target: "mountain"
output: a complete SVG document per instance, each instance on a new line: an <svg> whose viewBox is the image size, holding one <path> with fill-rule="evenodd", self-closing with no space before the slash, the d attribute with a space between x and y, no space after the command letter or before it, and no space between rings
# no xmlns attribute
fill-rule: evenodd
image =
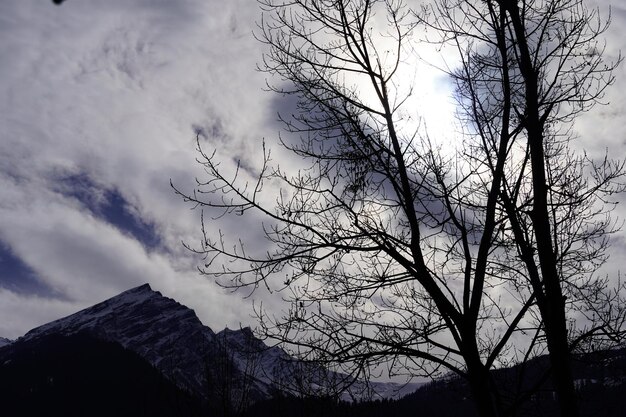
<svg viewBox="0 0 626 417"><path fill-rule="evenodd" d="M12 343L12 340L2 337L0 337L0 347L7 345Z"/></svg>
<svg viewBox="0 0 626 417"><path fill-rule="evenodd" d="M305 364L291 357L279 347L268 347L247 328L236 330L226 329L216 334L199 320L194 311L152 289L146 284L121 293L114 297L64 318L49 323L34 329L8 346L0 347L0 363L35 345L40 349L54 337L71 337L77 335L115 344L139 357L161 373L168 381L206 403L222 404L240 411L255 402L268 399L276 395L328 394L335 385L329 383L343 379L344 375L330 372L321 367ZM374 383L378 398L391 398L415 389L417 385L403 387L392 383ZM363 384L356 386L339 394L345 399L365 399Z"/></svg>
<svg viewBox="0 0 626 417"><path fill-rule="evenodd" d="M272 391L277 390L297 396L306 395L338 397L345 401L360 401L370 399L398 399L413 392L423 384L417 383L403 383L370 381L367 385L362 381L354 382L344 374L330 371L317 365L304 363L295 359L278 347L268 347L260 340L254 336L250 328L246 327L240 330L225 329L215 335L222 345L228 348L239 369L246 369L267 387L265 393L271 396Z"/></svg>
<svg viewBox="0 0 626 417"><path fill-rule="evenodd" d="M470 390L461 378L445 378L421 387L375 382L368 387L361 381L346 389L336 388L336 382L345 379L345 375L297 360L278 347L270 347L257 338L249 328L236 330L226 329L216 333L202 323L191 309L151 289L149 285L142 285L72 315L36 328L17 340L0 339L0 413L11 417L50 416L179 416L234 415L264 417L318 416L389 417L416 414L432 417L475 415ZM573 365L583 415L626 416L626 349L577 355ZM557 407L550 379L545 380L539 391L529 391L531 385L549 366L547 357L537 357L522 367L504 368L493 372L494 382L513 400L521 395L526 398L516 412L521 416L555 415ZM357 401L335 402L336 397ZM521 383L510 383L519 380L520 375L525 375ZM378 399L373 402L361 401L369 398ZM371 396L370 387L378 393Z"/></svg>
<svg viewBox="0 0 626 417"><path fill-rule="evenodd" d="M193 311L172 299L163 296L158 292L154 291L146 284L121 293L114 297L64 318L49 323L32 330L16 341L21 343L38 339L51 334L68 335L84 332L102 340L118 343L124 348L137 354L161 372L180 387L189 391L200 397L207 397L203 363L208 349L215 341L215 334L211 329L203 325Z"/></svg>

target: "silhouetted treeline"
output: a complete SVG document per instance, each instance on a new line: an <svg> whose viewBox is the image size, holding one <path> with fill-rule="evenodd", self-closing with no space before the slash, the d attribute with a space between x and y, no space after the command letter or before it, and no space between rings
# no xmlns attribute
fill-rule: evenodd
<svg viewBox="0 0 626 417"><path fill-rule="evenodd" d="M139 356L115 343L102 341L85 334L78 334L71 336L55 335L24 343L17 342L0 350L0 415L10 417L33 417L37 416L56 417L105 417L141 417L202 416L203 412L198 401L175 386Z"/></svg>
<svg viewBox="0 0 626 417"><path fill-rule="evenodd" d="M255 404L242 416L247 417L311 417L315 416L334 417L459 417L474 417L478 415L467 382L457 377L434 381L415 392L397 401L379 401L356 403L335 402L330 399L302 399L281 397ZM577 356L574 362L577 392L580 402L582 417L626 417L626 349ZM516 367L495 371L492 375L498 388L504 393L503 398L510 400L507 405L510 417L559 417L559 409L554 389L549 375L539 387L532 386L530 381L537 381L548 368L549 364L546 357L540 357L527 363L524 367ZM518 385L516 381L523 375L522 383ZM520 399L519 403L515 403L515 399Z"/></svg>
<svg viewBox="0 0 626 417"><path fill-rule="evenodd" d="M14 417L132 416L169 417L406 417L473 417L477 415L467 382L457 377L438 380L397 401L388 400L351 403L337 401L331 398L297 398L276 393L274 399L257 402L243 412L235 413L220 406L219 401L202 402L168 380L156 369L136 354L124 349L118 344L99 340L87 334L78 334L71 336L54 335L28 342L18 342L0 349L0 415ZM574 364L577 388L583 417L626 417L626 349L578 356ZM495 371L492 378L511 402L522 395L524 401L511 408L511 417L549 417L558 415L558 405L549 376L538 389L525 382L521 384L514 383L523 374L523 381L536 381L548 367L547 358L543 357L527 362L526 366Z"/></svg>

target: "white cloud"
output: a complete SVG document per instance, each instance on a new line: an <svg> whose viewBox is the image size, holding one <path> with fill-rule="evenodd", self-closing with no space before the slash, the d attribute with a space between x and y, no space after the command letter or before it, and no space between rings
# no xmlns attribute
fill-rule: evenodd
<svg viewBox="0 0 626 417"><path fill-rule="evenodd" d="M253 70L261 55L251 32L258 11L256 3L241 0L226 2L191 0L176 1L70 1L57 8L51 2L27 1L0 3L0 124L4 127L0 135L0 237L45 283L65 294L69 300L38 300L4 291L0 295L0 310L20 303L15 300L23 298L23 308L14 309L0 334L14 337L35 326L147 281L168 295L197 308L199 315L218 328L249 320L250 309L240 306L239 296L227 295L197 273L194 259L180 247L181 239L195 241L199 236L198 217L170 190L170 177L183 186L192 185L194 176L201 173L195 161L193 124L208 129L219 127L223 137L229 138L226 148L245 153L246 141L258 140L268 94L262 92L263 76ZM166 243L166 252L147 253L139 243L86 211L79 203L51 191L52 174L59 171L85 173L105 187L118 190L147 221L154 222Z"/></svg>
<svg viewBox="0 0 626 417"><path fill-rule="evenodd" d="M251 33L260 12L256 2L247 0L109 0L71 0L59 7L45 0L0 1L0 209L0 238L49 285L65 293L69 299L31 297L0 290L0 336L17 337L32 327L73 312L143 282L150 282L154 288L196 309L201 319L216 329L250 323L251 304L236 294L227 294L194 271L198 260L183 250L179 241L195 242L200 238L198 217L169 187L169 178L182 188L191 189L194 177L203 173L196 163L194 129L207 132L207 143L215 145L226 159L245 158L247 164L256 164L262 136L275 137L277 97L263 91L265 75L254 70L262 49ZM90 213L77 202L52 191L50 175L59 170L85 173L105 187L118 190L146 221L153 222L162 234L167 251L148 252L136 241ZM585 144L601 150L611 145L612 153L619 156L626 145L623 129L625 119L622 92L626 83L626 72L622 66L615 86L609 91L610 107L599 107L576 125ZM621 30L626 22L626 11L615 5L608 43L612 54L626 46ZM222 225L234 234L250 230L239 221ZM427 90L433 94L446 90L437 85ZM285 164L279 151L274 154Z"/></svg>
<svg viewBox="0 0 626 417"><path fill-rule="evenodd" d="M15 202L19 209L10 208L0 210L0 239L9 242L14 253L34 270L42 280L68 298L47 300L41 304L32 297L22 295L24 306L13 310L9 319L0 330L8 337L14 337L35 326L55 318L58 313L66 314L111 296L125 289L149 282L169 296L194 307L205 323L220 328L227 323L233 325L248 321L251 310L235 297L229 297L206 280L197 276L189 262L182 271L176 268L177 262L167 253L148 253L140 243L112 226L104 223L83 210L78 203L69 201L61 196L29 184L17 187L5 182L1 187L15 196L19 190L24 194L17 196ZM0 291L0 306L13 305L18 295L5 291ZM31 312L24 313L26 306Z"/></svg>

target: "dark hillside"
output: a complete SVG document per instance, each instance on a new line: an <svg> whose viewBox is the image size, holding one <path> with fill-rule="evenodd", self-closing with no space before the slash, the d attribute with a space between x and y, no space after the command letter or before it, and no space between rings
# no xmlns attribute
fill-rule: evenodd
<svg viewBox="0 0 626 417"><path fill-rule="evenodd" d="M200 415L199 402L177 388L148 363L132 352L124 349L118 344L95 339L86 334L77 334L70 336L51 335L32 341L18 342L0 349L0 415L15 417L30 417L41 416L52 417L119 416L138 417L143 416L160 417Z"/></svg>
<svg viewBox="0 0 626 417"><path fill-rule="evenodd" d="M244 416L249 417L312 417L316 416L335 417L473 417L477 415L468 385L465 381L456 377L451 377L436 381L424 386L415 392L397 401L370 402L354 404L334 402L328 399L300 399L284 397L270 400L253 405ZM626 349L577 355L574 365L577 390L583 417L626 417ZM541 357L527 363L525 367L516 367L495 371L493 375L499 390L503 393L505 398L512 402L515 398L522 399L515 407L509 407L509 417L555 417L559 415L559 411L554 390L549 377L545 379L538 390L529 391L533 382L539 380L549 365L547 357ZM515 382L521 374L525 382L519 385Z"/></svg>

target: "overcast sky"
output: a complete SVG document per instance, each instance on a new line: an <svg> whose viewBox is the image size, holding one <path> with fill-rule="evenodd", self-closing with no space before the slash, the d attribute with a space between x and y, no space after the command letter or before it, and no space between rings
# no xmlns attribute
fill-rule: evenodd
<svg viewBox="0 0 626 417"><path fill-rule="evenodd" d="M169 181L190 190L201 171L195 161L195 134L200 133L206 143L219 148L228 163L240 158L253 164L262 137L277 137L276 111L285 104L264 90L264 75L254 69L261 58L261 47L251 32L261 13L254 0L69 0L57 7L49 0L0 0L0 337L17 338L33 327L72 313L144 282L195 310L202 321L215 330L253 324L251 300L225 292L195 271L199 261L181 247L181 240L192 244L200 239L198 213L173 194ZM623 155L626 148L624 97L626 74L623 65L617 72L617 81L606 98L612 105L598 108L577 122L580 141L595 155L609 147L613 156ZM607 58L626 48L626 9L621 3L613 5L613 25L607 36ZM440 79L434 76L419 86L430 102L450 103ZM614 256L607 270L617 270L625 252L624 233L614 237ZM226 232L244 233L245 226L225 224Z"/></svg>

